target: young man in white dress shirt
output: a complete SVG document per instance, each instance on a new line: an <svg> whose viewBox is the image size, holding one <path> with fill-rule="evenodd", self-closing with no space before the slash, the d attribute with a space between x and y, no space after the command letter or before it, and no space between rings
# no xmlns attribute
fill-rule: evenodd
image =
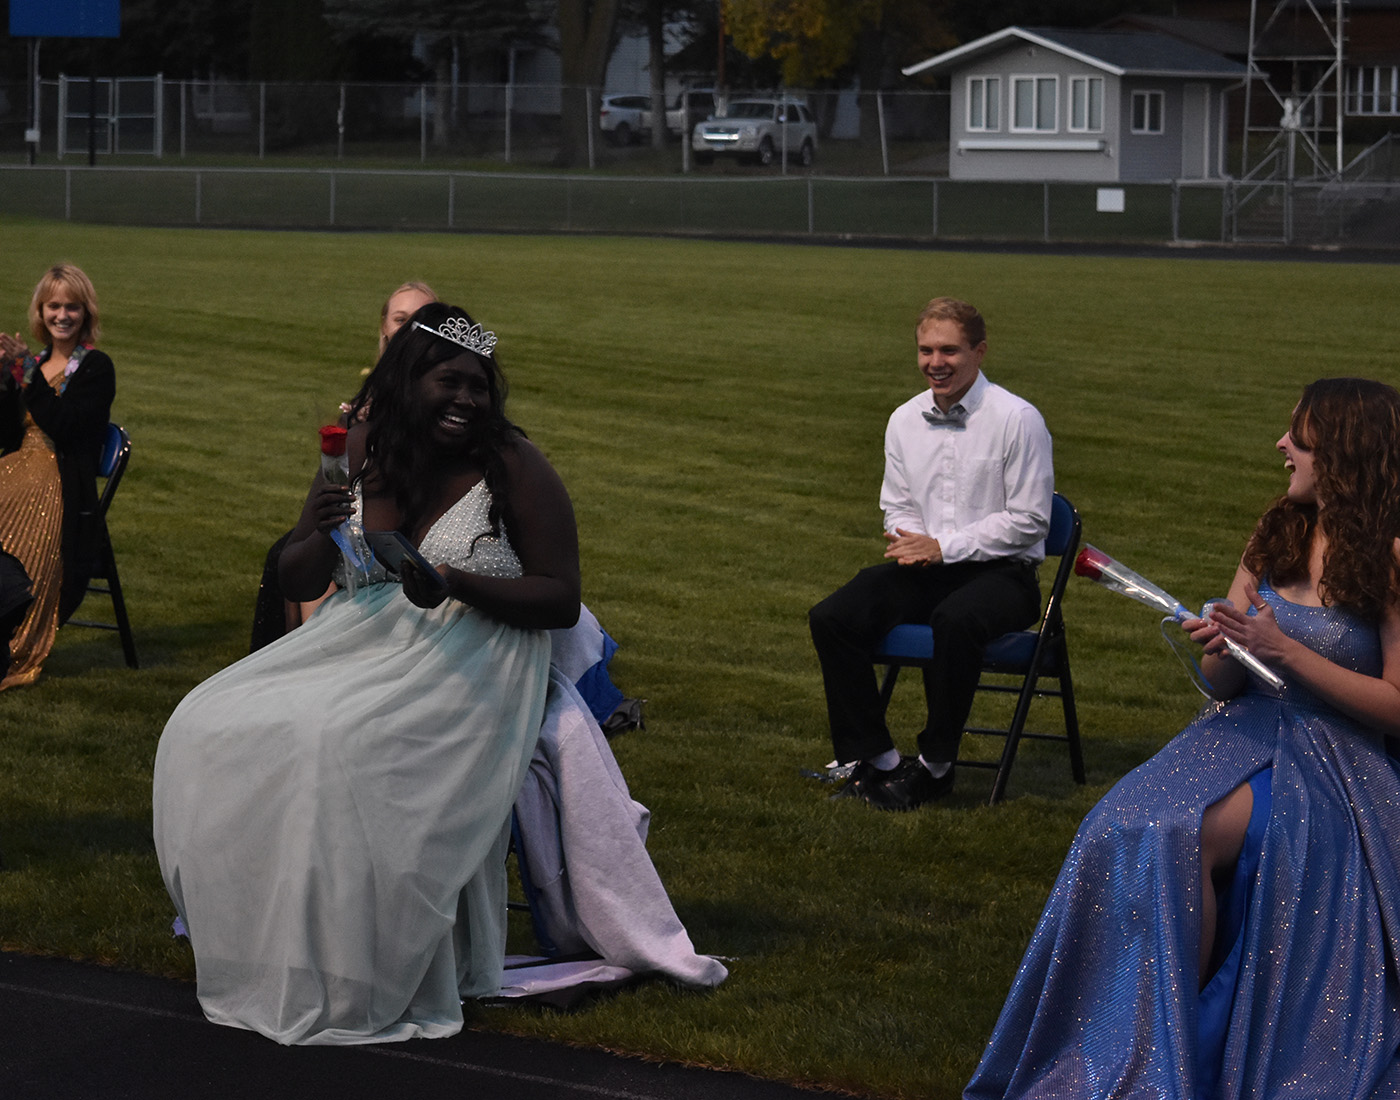
<svg viewBox="0 0 1400 1100"><path fill-rule="evenodd" d="M952 298L936 298L925 307L916 324L918 363L929 389L897 408L888 421L885 442L886 463L880 501L885 516L886 563L867 568L810 612L810 628L823 673L833 743L838 761L857 763L837 797L857 797L882 810L911 810L952 790L956 753L972 704L985 645L1005 632L1027 628L1037 620L1041 603L1036 568L1043 559L1053 493L1051 440L1040 413L1030 404L989 381L979 369L987 350L985 322L975 307ZM905 623L930 624L934 634L934 665L923 673L929 718L918 738L919 755L901 758L885 723L872 662L880 641L892 627Z"/></svg>

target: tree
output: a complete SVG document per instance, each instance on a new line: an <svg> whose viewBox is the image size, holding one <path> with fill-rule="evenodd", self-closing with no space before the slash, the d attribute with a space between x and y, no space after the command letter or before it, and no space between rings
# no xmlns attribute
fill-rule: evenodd
<svg viewBox="0 0 1400 1100"><path fill-rule="evenodd" d="M538 40L541 20L534 3L513 3L508 0L322 0L328 22L342 42L360 36L373 35L410 42L420 37L426 42L437 91L432 122L432 140L438 145L446 144L451 122L449 117L451 70L454 54L472 56L496 53L516 43Z"/></svg>
<svg viewBox="0 0 1400 1100"><path fill-rule="evenodd" d="M558 32L563 87L562 94L561 143L557 164L566 167L581 163L585 157L590 128L597 127L597 109L590 109L591 91L602 88L613 43L613 37L619 10L619 0L555 0L555 25Z"/></svg>
<svg viewBox="0 0 1400 1100"><path fill-rule="evenodd" d="M319 81L330 80L342 75L343 52L337 50L324 15L322 0L253 0L249 45L248 77L255 80L284 81Z"/></svg>
<svg viewBox="0 0 1400 1100"><path fill-rule="evenodd" d="M881 86L868 81L873 69L882 71L881 83L893 79L888 61L906 64L1009 25L1091 26L1120 13L1170 10L1170 0L1003 0L995 5L981 0L723 0L726 20L735 45L752 58L768 56L780 62L785 83L801 88L847 74L858 59L864 89Z"/></svg>
<svg viewBox="0 0 1400 1100"><path fill-rule="evenodd" d="M878 23L885 4L884 0L723 0L726 23L735 45L750 57L770 56L780 63L784 82L791 87L806 87L835 75L851 61L862 27Z"/></svg>
<svg viewBox="0 0 1400 1100"><path fill-rule="evenodd" d="M667 67L666 46L669 39L675 39L680 28L693 30L701 6L714 11L717 0L621 0L614 35L614 46L623 34L644 33L648 40L648 68L652 103L651 142L654 148L662 148L666 140L665 104L664 99ZM707 40L712 42L714 35L710 34Z"/></svg>
<svg viewBox="0 0 1400 1100"><path fill-rule="evenodd" d="M235 76L246 75L252 0L185 0L175 5L166 0L122 0L121 36L116 39L44 39L41 58L44 70L86 74L95 70L101 76L148 76L158 72L170 79L206 77L212 72ZM24 73L23 60L16 71Z"/></svg>

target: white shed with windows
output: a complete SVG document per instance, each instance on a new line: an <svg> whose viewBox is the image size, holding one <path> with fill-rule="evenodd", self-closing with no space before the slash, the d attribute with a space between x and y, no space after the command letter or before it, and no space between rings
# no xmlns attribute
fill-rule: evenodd
<svg viewBox="0 0 1400 1100"><path fill-rule="evenodd" d="M974 180L1066 180L1104 183L1216 178L1224 174L1224 93L1245 79L1246 66L1175 38L1157 33L1010 27L904 69L905 75L949 75L951 83L950 178Z"/></svg>

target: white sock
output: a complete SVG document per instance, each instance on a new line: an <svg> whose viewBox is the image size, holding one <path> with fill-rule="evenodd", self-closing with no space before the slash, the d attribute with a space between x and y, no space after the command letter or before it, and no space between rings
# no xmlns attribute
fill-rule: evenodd
<svg viewBox="0 0 1400 1100"><path fill-rule="evenodd" d="M890 771L899 765L901 757L897 749L892 748L866 761L879 771Z"/></svg>
<svg viewBox="0 0 1400 1100"><path fill-rule="evenodd" d="M930 763L920 754L919 759L920 763L927 769L934 778L941 778L948 773L952 766L951 762L946 762Z"/></svg>

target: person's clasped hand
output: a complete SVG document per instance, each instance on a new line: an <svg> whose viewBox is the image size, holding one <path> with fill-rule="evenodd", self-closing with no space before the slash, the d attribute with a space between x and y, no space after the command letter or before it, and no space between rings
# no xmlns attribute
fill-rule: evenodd
<svg viewBox="0 0 1400 1100"><path fill-rule="evenodd" d="M884 536L887 542L887 546L884 556L891 559L902 565L931 565L938 564L942 561L940 544L937 539L927 535L896 528L896 533L885 532Z"/></svg>
<svg viewBox="0 0 1400 1100"><path fill-rule="evenodd" d="M423 571L414 563L406 560L400 565L400 575L405 596L416 606L426 609L437 607L449 596L448 585L435 583L432 579L424 575ZM446 581L448 566L444 564L437 567L437 573Z"/></svg>
<svg viewBox="0 0 1400 1100"><path fill-rule="evenodd" d="M1216 604L1211 616L1221 635L1242 646L1265 664L1280 665L1284 662L1287 649L1292 642L1278 625L1272 608L1260 595L1256 584L1250 581L1245 588L1246 596L1255 613L1251 615L1228 604ZM1220 646L1225 647L1222 639Z"/></svg>

